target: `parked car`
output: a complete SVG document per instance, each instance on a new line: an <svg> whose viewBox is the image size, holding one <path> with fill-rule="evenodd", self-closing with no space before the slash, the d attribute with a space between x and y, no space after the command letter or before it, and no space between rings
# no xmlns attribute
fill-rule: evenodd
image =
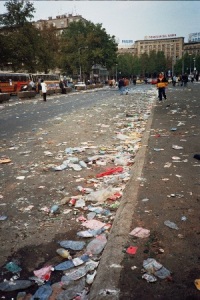
<svg viewBox="0 0 200 300"><path fill-rule="evenodd" d="M152 78L147 78L147 84L151 84L152 82Z"/></svg>
<svg viewBox="0 0 200 300"><path fill-rule="evenodd" d="M74 86L76 90L79 86L80 87L86 89L86 84L83 82L77 82Z"/></svg>
<svg viewBox="0 0 200 300"><path fill-rule="evenodd" d="M139 84L144 83L144 80L141 78L137 78L136 83Z"/></svg>
<svg viewBox="0 0 200 300"><path fill-rule="evenodd" d="M157 78L153 78L151 82L151 84L157 84Z"/></svg>
<svg viewBox="0 0 200 300"><path fill-rule="evenodd" d="M73 88L75 87L73 83L74 82L69 82L68 81L67 86Z"/></svg>

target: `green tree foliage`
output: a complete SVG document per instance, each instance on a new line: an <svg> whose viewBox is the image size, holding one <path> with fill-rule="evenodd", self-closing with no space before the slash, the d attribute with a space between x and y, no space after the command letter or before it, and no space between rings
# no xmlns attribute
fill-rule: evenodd
<svg viewBox="0 0 200 300"><path fill-rule="evenodd" d="M53 69L57 67L59 58L59 50L60 44L59 39L53 26L50 27L49 28L45 22L42 28L38 33L39 37L39 42L37 46L37 70L46 73L48 73L50 69Z"/></svg>
<svg viewBox="0 0 200 300"><path fill-rule="evenodd" d="M196 71L200 72L200 55L192 55L194 54L189 55L188 53L185 53L182 58L177 60L175 65L174 68L176 74L180 74L185 73L190 74L190 70L192 74L193 73L195 72L194 67L196 68ZM194 58L195 60L195 65L194 62Z"/></svg>
<svg viewBox="0 0 200 300"><path fill-rule="evenodd" d="M131 55L132 54L124 54L118 55L117 62L118 76L118 78L120 74L123 77L141 76L145 76L152 77L157 76L158 73L162 71L166 71L166 59L163 52L157 52L153 51L148 55L147 53L143 53L140 57Z"/></svg>
<svg viewBox="0 0 200 300"><path fill-rule="evenodd" d="M115 41L115 37L108 35L100 23L96 25L89 21L84 21L80 20L79 22L72 22L67 29L65 29L61 38L61 50L60 54L61 58L60 65L64 72L70 75L79 75L80 65L83 73L88 74L90 73L92 65L99 64L108 68L109 70L116 61L117 45Z"/></svg>
<svg viewBox="0 0 200 300"><path fill-rule="evenodd" d="M0 57L0 63L2 67L9 63L14 71L22 71L32 72L41 71L47 73L51 69L56 67L56 61L59 45L55 30L51 26L49 29L45 23L42 30L38 30L29 20L33 18L33 13L35 10L32 3L23 0L19 1L15 0L10 0L5 5L7 9L7 13L2 16L0 20L0 24L2 25L0 32L0 43L2 55Z"/></svg>
<svg viewBox="0 0 200 300"><path fill-rule="evenodd" d="M33 17L33 13L35 12L35 8L34 8L32 3L28 1L22 0L21 1L15 0L9 0L11 1L7 1L4 6L6 7L7 11L7 13L1 15L0 18L0 25L7 27L11 27L15 28L23 26L30 21Z"/></svg>
<svg viewBox="0 0 200 300"><path fill-rule="evenodd" d="M36 66L36 60L35 56L37 46L36 45L38 41L38 31L32 25L28 20L33 18L33 14L32 14L35 10L32 3L23 0L19 1L15 0L11 0L5 3L5 7L7 8L7 13L1 15L0 20L1 27L0 28L0 38L2 46L3 58L1 55L0 62L2 67L8 64L11 66L14 71L23 70L33 71Z"/></svg>

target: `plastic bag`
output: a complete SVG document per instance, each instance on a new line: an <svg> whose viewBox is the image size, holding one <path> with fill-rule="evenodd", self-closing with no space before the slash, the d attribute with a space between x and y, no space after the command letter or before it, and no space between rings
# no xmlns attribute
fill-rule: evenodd
<svg viewBox="0 0 200 300"><path fill-rule="evenodd" d="M109 187L101 190L96 191L91 193L86 196L86 201L92 201L100 203L103 203L104 202L116 192L115 188L114 190L110 185Z"/></svg>
<svg viewBox="0 0 200 300"><path fill-rule="evenodd" d="M112 168L107 170L107 171L104 172L96 175L97 178L106 176L111 175L116 173L120 173L123 172L123 168L121 167L115 167L117 168Z"/></svg>
<svg viewBox="0 0 200 300"><path fill-rule="evenodd" d="M92 253L90 254L96 255L100 254L104 248L107 242L106 236L103 234L98 236L87 245L87 252Z"/></svg>

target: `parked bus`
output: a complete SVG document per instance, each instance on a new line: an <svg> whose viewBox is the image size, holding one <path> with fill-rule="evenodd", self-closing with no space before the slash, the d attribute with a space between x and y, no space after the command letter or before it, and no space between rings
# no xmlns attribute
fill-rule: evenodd
<svg viewBox="0 0 200 300"><path fill-rule="evenodd" d="M30 82L30 78L29 74L23 73L19 73L1 72L0 70L0 93L6 93L15 94L19 91L21 91L24 86L28 86L29 82Z"/></svg>
<svg viewBox="0 0 200 300"><path fill-rule="evenodd" d="M55 90L59 88L60 78L60 76L56 74L31 74L31 78L32 80L36 85L36 91L39 92L40 90L40 82L42 78L47 85L47 89L50 90Z"/></svg>

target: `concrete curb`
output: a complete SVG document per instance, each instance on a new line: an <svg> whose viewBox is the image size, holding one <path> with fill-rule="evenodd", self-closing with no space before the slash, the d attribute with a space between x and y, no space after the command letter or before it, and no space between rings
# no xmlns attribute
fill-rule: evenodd
<svg viewBox="0 0 200 300"><path fill-rule="evenodd" d="M107 244L103 252L98 269L97 274L91 288L89 295L89 300L101 300L110 299L115 300L119 299L120 290L118 288L118 284L122 267L121 263L124 257L124 250L126 243L128 239L128 235L131 230L131 226L138 194L140 183L137 178L141 176L145 160L148 142L150 134L150 130L152 123L154 113L154 109L155 101L154 103L151 114L147 122L146 129L142 139L142 146L136 155L135 162L133 167L131 171L132 175L124 191L124 193L120 203L120 206L115 217L110 234L109 235Z"/></svg>

